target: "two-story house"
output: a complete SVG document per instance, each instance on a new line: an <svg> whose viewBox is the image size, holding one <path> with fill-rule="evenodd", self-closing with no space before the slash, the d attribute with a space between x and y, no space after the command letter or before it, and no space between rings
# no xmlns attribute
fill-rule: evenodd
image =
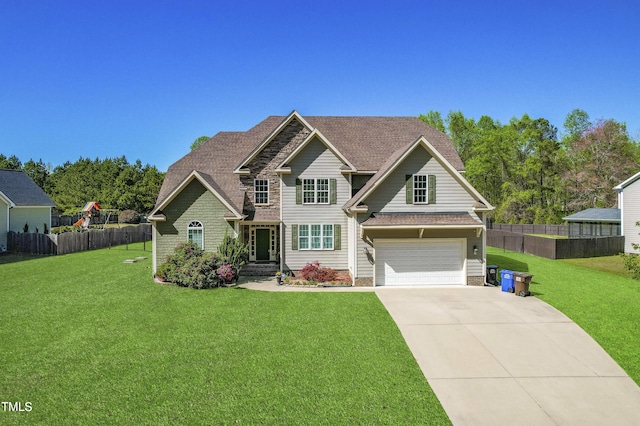
<svg viewBox="0 0 640 426"><path fill-rule="evenodd" d="M485 272L485 213L494 208L462 177L464 167L449 137L414 117L304 117L295 111L288 116L269 117L246 132L222 132L169 167L154 209L149 218L153 225L153 271L178 244L189 239L213 252L225 235L239 236L250 245L250 262L274 262L283 271L299 271L306 263L318 261L324 266L349 272L355 285L483 285Z"/></svg>

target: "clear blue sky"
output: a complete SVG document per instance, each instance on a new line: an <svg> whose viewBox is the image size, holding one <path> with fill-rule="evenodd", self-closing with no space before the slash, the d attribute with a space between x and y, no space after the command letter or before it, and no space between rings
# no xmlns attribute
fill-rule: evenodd
<svg viewBox="0 0 640 426"><path fill-rule="evenodd" d="M90 1L0 0L0 153L57 165L83 157L96 158L126 156L131 164L137 159L163 170L186 153L195 138L227 130L246 130L269 115L286 115L295 109L304 115L418 115L435 109L445 115L453 109L475 119L485 114L504 123L525 113L548 119L561 130L566 115L576 107L587 111L592 118L611 118L625 122L633 138L640 136L640 4L636 1L482 1L322 0L306 1Z"/></svg>

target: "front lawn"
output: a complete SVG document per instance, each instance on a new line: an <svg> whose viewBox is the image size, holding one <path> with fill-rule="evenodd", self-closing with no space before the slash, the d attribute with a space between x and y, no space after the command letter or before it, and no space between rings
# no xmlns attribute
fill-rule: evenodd
<svg viewBox="0 0 640 426"><path fill-rule="evenodd" d="M488 263L497 265L502 269L509 269L534 274L530 288L533 295L557 308L579 325L599 343L638 384L640 384L640 311L640 281L597 269L603 260L597 258L578 262L570 261L550 260L534 256L488 247ZM590 267L580 266L584 263Z"/></svg>
<svg viewBox="0 0 640 426"><path fill-rule="evenodd" d="M117 247L62 256L35 258L0 257L0 400L32 404L31 412L0 411L1 424L348 424L450 424L447 417L412 356L394 322L373 293L271 293L229 288L197 290L155 284L150 277L150 252L143 252L141 243ZM147 255L149 259L124 265L123 260Z"/></svg>

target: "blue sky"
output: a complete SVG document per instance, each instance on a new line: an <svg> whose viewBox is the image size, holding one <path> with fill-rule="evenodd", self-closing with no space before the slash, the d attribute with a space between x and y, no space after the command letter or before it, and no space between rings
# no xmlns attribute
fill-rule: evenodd
<svg viewBox="0 0 640 426"><path fill-rule="evenodd" d="M126 156L130 163L138 159L164 170L188 151L194 138L227 130L247 130L269 115L286 115L295 109L303 115L418 115L435 109L444 115L453 109L476 119L485 114L503 122L526 113L535 118L545 117L561 130L566 115L576 107L587 111L592 118L611 118L625 122L632 137L640 137L640 4L636 1L381 1L226 1L22 1L0 0L0 153L57 165L83 157L98 158Z"/></svg>

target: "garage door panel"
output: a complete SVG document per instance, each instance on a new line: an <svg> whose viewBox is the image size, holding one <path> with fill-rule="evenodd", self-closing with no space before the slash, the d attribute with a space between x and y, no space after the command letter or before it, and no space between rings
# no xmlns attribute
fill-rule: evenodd
<svg viewBox="0 0 640 426"><path fill-rule="evenodd" d="M378 240L376 244L376 285L399 286L454 285L460 285L466 282L463 275L464 271L464 244L462 240L415 240L387 242Z"/></svg>

